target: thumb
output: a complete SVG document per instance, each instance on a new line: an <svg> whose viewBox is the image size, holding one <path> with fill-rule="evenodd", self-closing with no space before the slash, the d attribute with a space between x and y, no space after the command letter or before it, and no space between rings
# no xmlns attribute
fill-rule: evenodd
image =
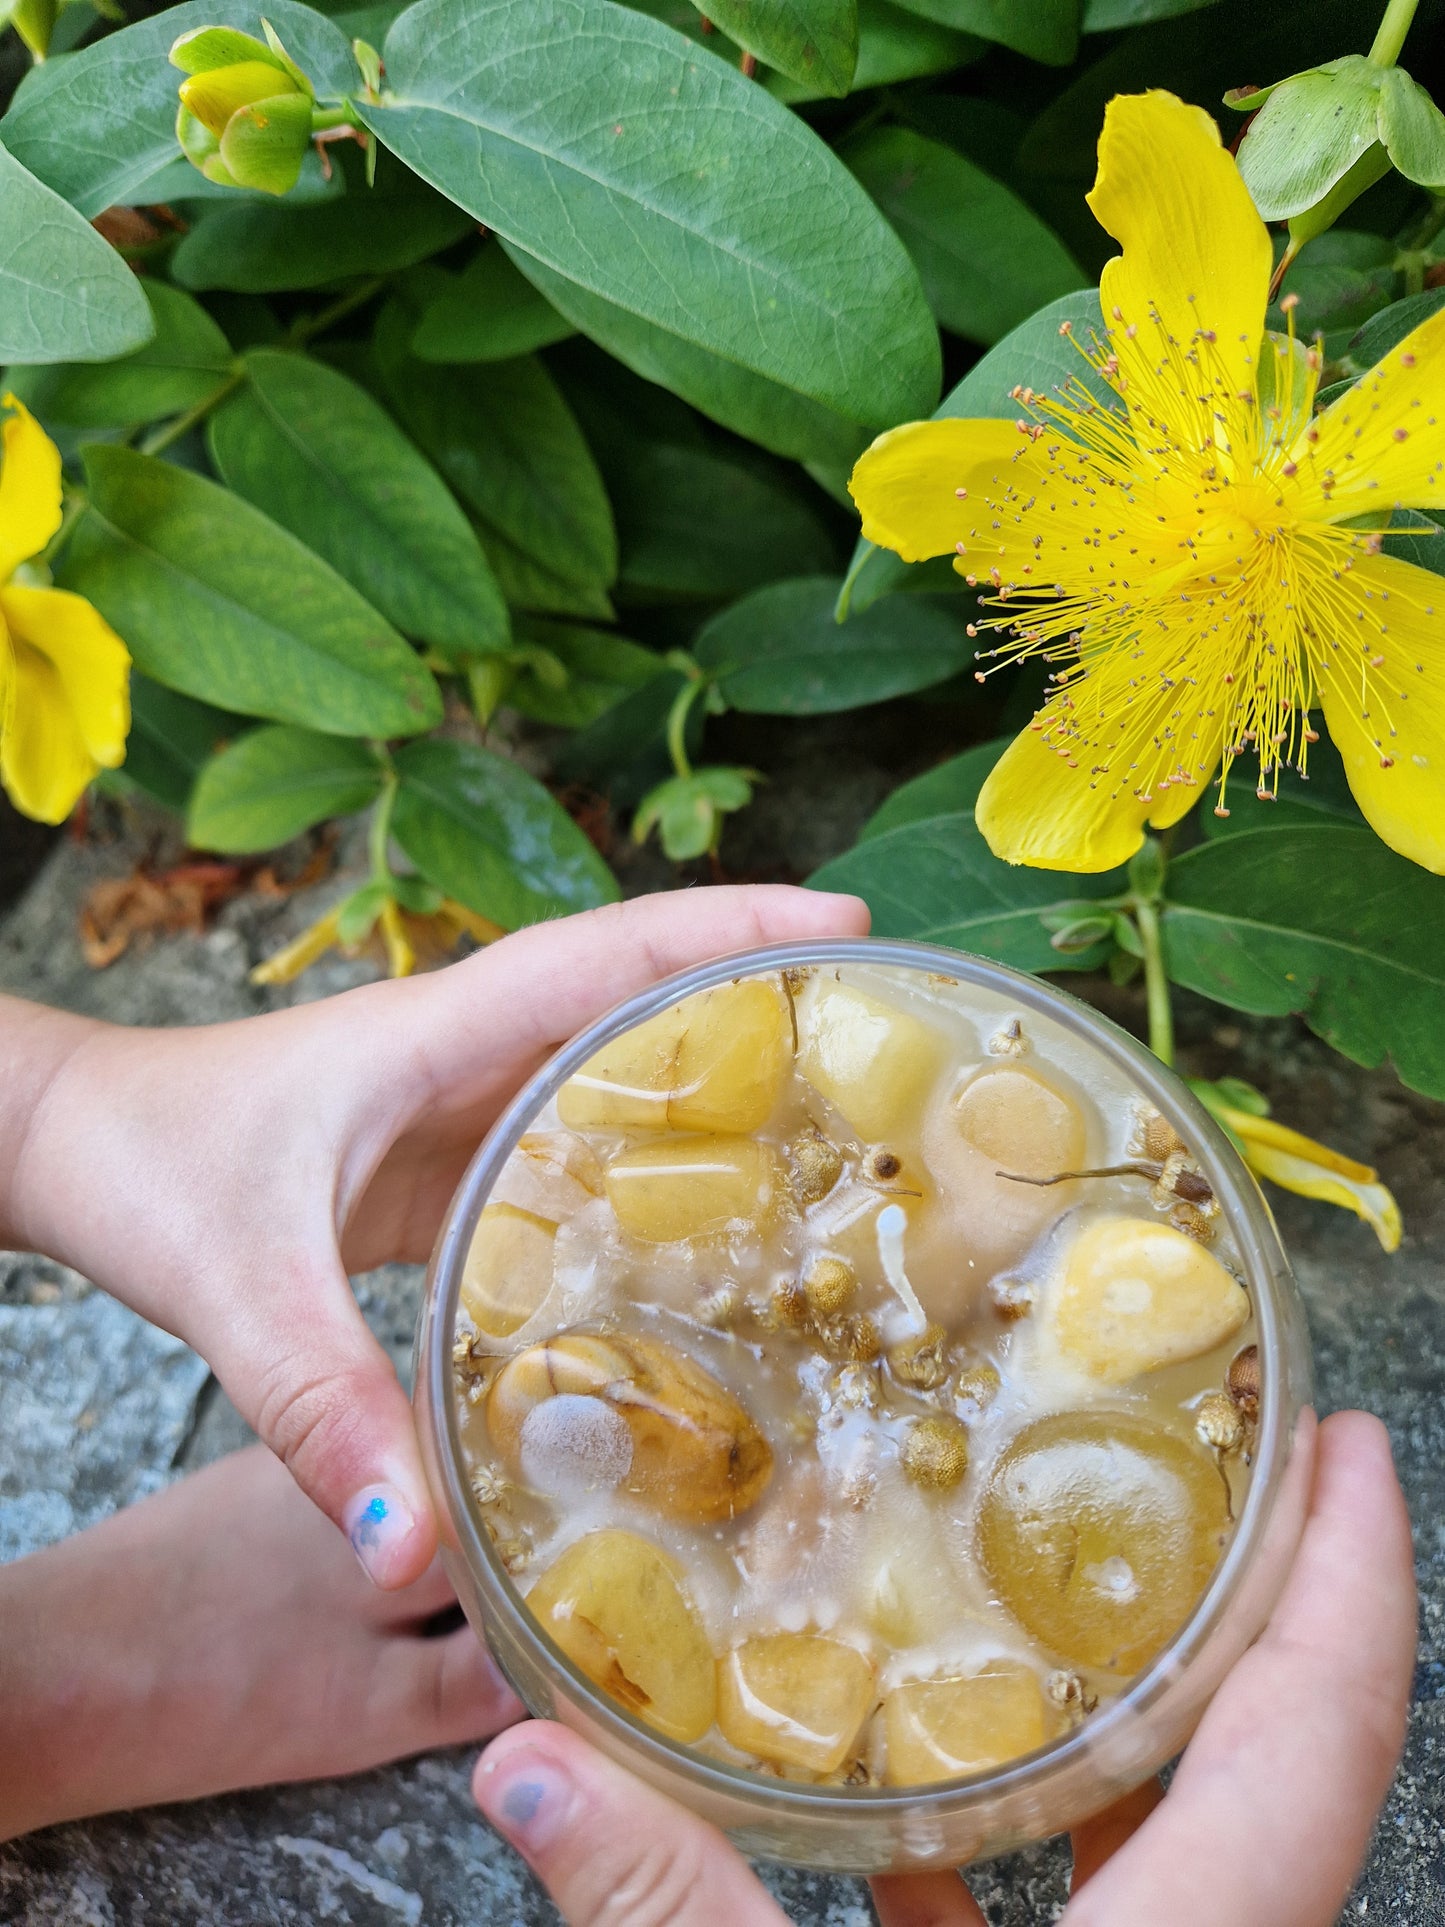
<svg viewBox="0 0 1445 1927"><path fill-rule="evenodd" d="M436 1551L437 1533L409 1401L387 1354L365 1323L346 1276L335 1261L294 1257L207 1299L224 1310L211 1329L188 1332L241 1414L290 1471L301 1488L346 1534L369 1578L384 1590L400 1588L422 1576Z"/></svg>
<svg viewBox="0 0 1445 1927"><path fill-rule="evenodd" d="M636 1779L562 1726L536 1721L511 1729L485 1750L474 1775L473 1792L484 1814L523 1856L551 1895L570 1927L771 1927L787 1927L786 1918L730 1844L711 1826Z"/></svg>

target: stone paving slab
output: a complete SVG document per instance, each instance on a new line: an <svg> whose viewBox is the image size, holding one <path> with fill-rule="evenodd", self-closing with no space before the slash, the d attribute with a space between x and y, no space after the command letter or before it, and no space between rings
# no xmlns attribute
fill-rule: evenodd
<svg viewBox="0 0 1445 1927"><path fill-rule="evenodd" d="M1291 1023L1233 1024L1187 1001L1179 1016L1189 1068L1210 1075L1229 1067L1266 1088L1280 1113L1378 1163L1399 1194L1408 1229L1402 1253L1388 1260L1364 1228L1323 1207L1274 1196L1312 1317L1322 1411L1359 1403L1389 1424L1415 1522L1422 1598L1422 1646L1408 1748L1360 1887L1342 1919L1401 1927L1445 1927L1445 1150L1445 1108L1403 1092L1390 1074L1352 1068ZM0 1849L0 1921L30 1927L461 1927L552 1927L558 1917L516 1857L479 1819L466 1792L470 1753L442 1754L352 1780L257 1793L69 1826ZM245 1428L186 1348L144 1326L59 1268L30 1260L0 1260L0 1556L66 1532L245 1440ZM188 1023L245 1015L289 997L248 987L246 969L318 911L333 884L303 903L232 905L208 935L167 940L94 974L82 964L74 935L81 894L97 876L123 874L136 844L64 846L0 928L0 988L127 1022ZM1044 1927L1064 1906L1068 1857L1056 1842L981 1868L973 1881L991 1927ZM874 1919L862 1884L772 1869L764 1876L799 1927L868 1927ZM364 1311L400 1366L409 1346L420 1278L412 1267L388 1267L357 1282ZM365 967L337 962L303 980L299 996L326 995L365 974ZM85 1364L99 1346L124 1369L98 1375Z"/></svg>

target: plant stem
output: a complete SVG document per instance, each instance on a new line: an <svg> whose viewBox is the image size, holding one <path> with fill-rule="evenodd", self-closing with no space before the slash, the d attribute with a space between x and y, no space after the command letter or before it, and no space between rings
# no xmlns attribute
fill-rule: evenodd
<svg viewBox="0 0 1445 1927"><path fill-rule="evenodd" d="M394 769L387 769L381 791L374 806L368 833L368 848L373 881L385 884L390 882L392 874L388 859L392 814L398 789L398 779Z"/></svg>
<svg viewBox="0 0 1445 1927"><path fill-rule="evenodd" d="M139 444L139 452L146 455L156 455L173 444L201 422L246 380L244 367L238 366L213 390L190 408L167 424L154 431Z"/></svg>
<svg viewBox="0 0 1445 1927"><path fill-rule="evenodd" d="M1417 8L1418 0L1390 0L1368 56L1372 64L1387 68L1394 65L1397 61Z"/></svg>
<svg viewBox="0 0 1445 1927"><path fill-rule="evenodd" d="M1172 1066L1174 1059L1174 1037L1169 985L1164 963L1158 907L1153 903L1140 901L1133 906L1136 923L1143 948L1150 1048L1164 1064Z"/></svg>
<svg viewBox="0 0 1445 1927"><path fill-rule="evenodd" d="M707 687L706 679L695 671L675 697L668 716L666 727L666 741L675 772L679 777L688 777L694 774L686 746L686 726L693 704Z"/></svg>
<svg viewBox="0 0 1445 1927"><path fill-rule="evenodd" d="M385 285L385 277L376 276L368 278L315 314L301 316L292 325L288 333L288 341L294 346L304 346L354 311L370 302Z"/></svg>

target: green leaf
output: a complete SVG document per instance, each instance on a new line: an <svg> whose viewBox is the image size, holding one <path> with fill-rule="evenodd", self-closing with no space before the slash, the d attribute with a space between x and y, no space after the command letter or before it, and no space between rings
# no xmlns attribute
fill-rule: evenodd
<svg viewBox="0 0 1445 1927"><path fill-rule="evenodd" d="M573 333L573 326L514 265L501 245L495 242L486 244L459 275L450 277L426 303L411 340L411 352L422 361L444 364L501 361L529 354Z"/></svg>
<svg viewBox="0 0 1445 1927"><path fill-rule="evenodd" d="M1131 27L1154 21L1172 18L1217 4L1217 0L1085 0L1081 28L1085 34Z"/></svg>
<svg viewBox="0 0 1445 1927"><path fill-rule="evenodd" d="M656 827L665 856L675 862L692 861L717 848L725 816L741 810L750 802L757 772L731 766L712 766L667 778L643 799L637 811L632 832L635 843L644 843Z"/></svg>
<svg viewBox="0 0 1445 1927"><path fill-rule="evenodd" d="M636 601L729 597L783 576L827 572L837 565L832 536L813 503L822 501L798 484L797 472L713 428L663 390L631 376L581 342L561 351L560 371L603 475L616 517L621 558L619 587Z"/></svg>
<svg viewBox="0 0 1445 1927"><path fill-rule="evenodd" d="M1102 943L1065 957L1053 948L1043 917L1081 900L1114 895L1124 886L1121 870L1088 877L1007 865L991 854L969 811L909 821L866 838L852 850L825 865L808 880L812 887L861 895L873 911L873 935L945 943L1024 970L1037 972L1097 968L1105 954Z"/></svg>
<svg viewBox="0 0 1445 1927"><path fill-rule="evenodd" d="M1011 740L1002 736L972 748L897 788L859 831L860 841L933 817L957 814L971 818L983 783Z"/></svg>
<svg viewBox="0 0 1445 1927"><path fill-rule="evenodd" d="M703 10L733 40L768 65L826 96L844 96L850 91L857 63L859 34L857 0L707 0Z"/></svg>
<svg viewBox="0 0 1445 1927"><path fill-rule="evenodd" d="M506 608L475 534L441 479L373 398L343 375L302 355L261 348L246 356L247 384L211 419L208 441L215 466L229 486L307 544L403 632L458 658L504 647L510 634Z"/></svg>
<svg viewBox="0 0 1445 1927"><path fill-rule="evenodd" d="M250 505L194 473L120 447L93 446L84 451L90 503L66 549L59 581L90 600L126 643L140 670L172 688L234 710L341 735L399 736L431 727L442 718L436 682L402 638L331 568Z"/></svg>
<svg viewBox="0 0 1445 1927"><path fill-rule="evenodd" d="M1172 980L1236 1009L1259 1015L1300 1014L1315 1033L1352 1060L1372 1067L1390 1059L1404 1083L1431 1096L1445 1096L1445 1027L1439 1022L1445 990L1445 882L1388 849L1369 829L1338 823L1309 827L1295 823L1208 842L1176 859L1170 868L1163 924L1166 963Z"/></svg>
<svg viewBox="0 0 1445 1927"><path fill-rule="evenodd" d="M168 61L170 47L181 34L199 27L229 25L259 34L263 14L278 29L294 59L309 75L319 95L337 97L358 84L357 70L347 39L318 12L293 0L188 0L37 69L4 120L4 139L12 154L88 218L115 204L129 204L134 191L178 155L175 131L180 76Z"/></svg>
<svg viewBox="0 0 1445 1927"><path fill-rule="evenodd" d="M130 678L131 728L127 739L124 774L172 811L184 813L199 772L222 740L233 738L250 726L246 720L168 689L133 669Z"/></svg>
<svg viewBox="0 0 1445 1927"><path fill-rule="evenodd" d="M266 206L269 198L257 190L227 186L208 180L177 148L176 157L131 190L127 205L144 207L156 204L200 204L216 201L234 204L243 200ZM309 202L339 199L346 192L345 174L334 166L329 180L322 172L320 152L313 146L303 159L299 179L286 198L291 206Z"/></svg>
<svg viewBox="0 0 1445 1927"><path fill-rule="evenodd" d="M1371 316L1358 330L1348 344L1348 361L1352 368L1362 373L1370 369L1445 303L1445 287L1428 290L1393 303Z"/></svg>
<svg viewBox="0 0 1445 1927"><path fill-rule="evenodd" d="M1377 140L1376 123L1382 70L1363 55L1352 54L1330 62L1322 69L1296 74L1276 86L1249 125L1238 148L1239 168L1262 219L1280 220L1315 206Z"/></svg>
<svg viewBox="0 0 1445 1927"><path fill-rule="evenodd" d="M912 255L934 314L942 325L969 339L991 345L1051 301L1085 286L1085 277L1056 235L1008 188L953 149L904 127L878 127L844 149L844 159L890 220Z"/></svg>
<svg viewBox="0 0 1445 1927"><path fill-rule="evenodd" d="M1445 117L1423 87L1397 66L1385 70L1379 96L1379 134L1397 170L1412 182L1445 192Z"/></svg>
<svg viewBox="0 0 1445 1927"><path fill-rule="evenodd" d="M484 223L571 281L669 332L867 424L880 427L928 408L937 389L940 349L907 253L863 194L810 129L749 80L652 19L606 0L477 0L460 16L452 0L417 0L391 29L384 49L390 104L359 109L363 119L393 151ZM538 88L538 46L566 49L551 85Z"/></svg>
<svg viewBox="0 0 1445 1927"><path fill-rule="evenodd" d="M883 0L858 0L859 46L851 93L957 69L976 61L987 52L987 42L972 34L960 33ZM781 100L795 104L822 97L817 82L800 82L779 74L769 74L766 83L770 92Z"/></svg>
<svg viewBox="0 0 1445 1927"><path fill-rule="evenodd" d="M962 620L942 605L923 598L893 598L840 627L834 614L839 587L838 577L820 576L777 582L751 593L710 620L700 632L692 650L698 663L712 672L729 707L751 713L799 715L832 713L882 701L944 681L970 664L975 652Z"/></svg>
<svg viewBox="0 0 1445 1927"><path fill-rule="evenodd" d="M11 389L42 421L78 428L126 427L180 413L208 396L228 376L233 358L225 336L212 318L192 298L162 282L146 279L137 283L150 307L156 333L146 345L119 359L103 364L13 365L5 375Z"/></svg>
<svg viewBox="0 0 1445 1927"><path fill-rule="evenodd" d="M1087 346L1091 336L1103 337L1103 321L1096 290L1087 290L1063 296L1020 325L978 361L934 411L934 418L1008 418L1017 415L1019 406L1009 392L1021 382L1044 394L1058 390L1065 382L1082 382L1102 407L1119 408L1119 398L1093 371L1075 344ZM902 586L911 568L897 556L859 538L840 597L840 613L857 615L884 595ZM1059 332L1064 322L1072 326L1074 341Z"/></svg>
<svg viewBox="0 0 1445 1927"><path fill-rule="evenodd" d="M466 743L433 740L406 745L394 758L400 781L392 821L395 839L424 876L457 901L511 930L526 923L616 900L620 893L614 877L585 835L540 784L507 759Z"/></svg>
<svg viewBox="0 0 1445 1927"><path fill-rule="evenodd" d="M272 849L317 823L367 807L380 791L383 773L374 753L362 742L294 727L266 725L219 752L201 772L189 807L187 837L195 847L233 855Z"/></svg>
<svg viewBox="0 0 1445 1927"><path fill-rule="evenodd" d="M1003 44L1038 61L1065 66L1074 58L1078 41L1079 0L906 0L907 10L951 28Z"/></svg>
<svg viewBox="0 0 1445 1927"><path fill-rule="evenodd" d="M657 675L619 700L561 745L553 762L558 780L600 787L635 798L669 763L664 744L664 734L672 706L687 678L678 670L665 665ZM700 748L703 723L700 706L695 704L688 717L688 746L690 755Z"/></svg>
<svg viewBox="0 0 1445 1927"><path fill-rule="evenodd" d="M4 146L0 146L0 360L24 363L100 361L132 351L149 338L155 325L138 281L117 252L63 199L35 177ZM12 126L9 118L3 124L7 137Z"/></svg>
<svg viewBox="0 0 1445 1927"><path fill-rule="evenodd" d="M571 624L530 620L519 630L519 640L542 649L562 666L565 681L554 688L524 662L507 689L504 702L534 721L571 730L589 726L631 691L640 688L665 669L659 655L615 633Z"/></svg>
<svg viewBox="0 0 1445 1927"><path fill-rule="evenodd" d="M190 289L268 292L318 287L353 276L390 273L409 267L462 237L471 225L463 212L413 179L393 172L373 189L357 186L337 199L304 204L240 199L205 205L205 211L178 245L170 263L175 279Z"/></svg>
<svg viewBox="0 0 1445 1927"><path fill-rule="evenodd" d="M606 591L617 574L617 537L602 480L574 415L546 369L532 356L475 367L443 368L415 360L403 346L412 324L399 302L386 311L374 344L387 395L404 427L478 520L488 554L512 600L545 611L585 613L601 602L601 613L607 612ZM583 589L583 609L564 598L562 606L528 583L550 581ZM509 565L515 556L522 563L522 575Z"/></svg>
<svg viewBox="0 0 1445 1927"><path fill-rule="evenodd" d="M1227 816L1221 818L1209 802L1199 811L1197 821L1206 839L1233 838L1241 834L1299 824L1308 826L1341 822L1357 826L1364 822L1351 793L1340 754L1326 736L1308 749L1308 779L1301 778L1294 769L1281 770L1277 799L1259 798L1253 780L1243 768L1237 766L1226 785Z"/></svg>
<svg viewBox="0 0 1445 1927"><path fill-rule="evenodd" d="M778 455L849 466L871 438L868 430L816 402L661 329L563 279L520 250L508 248L519 269L540 288L557 311L565 313L574 326L647 381L661 385L724 426Z"/></svg>
<svg viewBox="0 0 1445 1927"><path fill-rule="evenodd" d="M1441 522L1418 511L1396 509L1390 516L1389 531L1383 544L1385 553L1440 574L1445 574L1445 528Z"/></svg>

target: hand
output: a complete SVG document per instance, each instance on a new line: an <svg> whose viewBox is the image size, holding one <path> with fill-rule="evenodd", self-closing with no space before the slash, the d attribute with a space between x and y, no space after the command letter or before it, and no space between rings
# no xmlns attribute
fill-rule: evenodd
<svg viewBox="0 0 1445 1927"><path fill-rule="evenodd" d="M1073 1894L1062 1927L1331 1927L1355 1877L1402 1747L1415 1653L1415 1596L1409 1523L1383 1426L1363 1413L1345 1413L1321 1426L1309 1516L1295 1565L1268 1628L1216 1694L1164 1798L1154 1783L1075 1830ZM526 1857L573 1927L783 1927L784 1917L724 1837L556 1725L536 1721L513 1728L487 1748L473 1782L482 1811ZM871 1883L882 1927L986 1927L983 1914L955 1874L948 1872L883 1877Z"/></svg>
<svg viewBox="0 0 1445 1927"><path fill-rule="evenodd" d="M623 999L673 971L752 944L864 932L868 911L858 901L781 887L707 889L653 897L524 930L447 970L240 1022L188 1031L131 1031L0 999L0 1175L0 1242L43 1251L79 1270L206 1357L239 1410L318 1504L343 1527L376 1583L398 1587L418 1579L435 1552L436 1534L405 1393L354 1302L346 1271L426 1258L463 1167L508 1099L557 1046Z"/></svg>

